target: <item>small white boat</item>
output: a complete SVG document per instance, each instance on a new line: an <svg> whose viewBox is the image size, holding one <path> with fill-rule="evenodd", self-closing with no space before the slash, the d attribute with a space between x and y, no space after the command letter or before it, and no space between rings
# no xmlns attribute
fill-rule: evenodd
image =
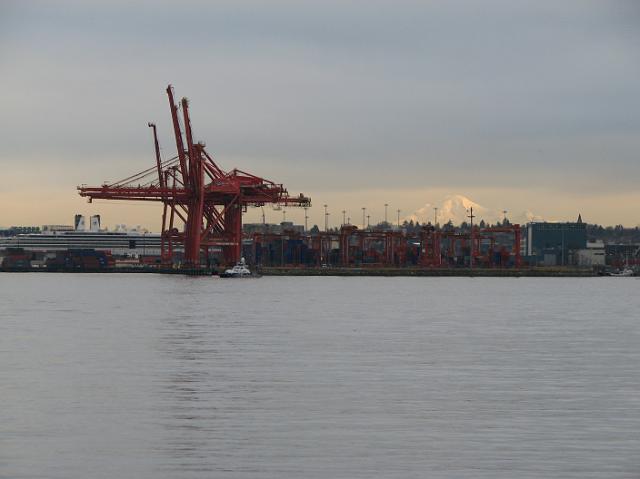
<svg viewBox="0 0 640 479"><path fill-rule="evenodd" d="M626 267L621 271L615 272L611 272L610 271L609 276L620 277L629 277L634 276L634 272L631 268Z"/></svg>
<svg viewBox="0 0 640 479"><path fill-rule="evenodd" d="M249 277L253 275L247 266L244 258L241 258L241 261L236 264L233 268L225 270L225 272L220 274L220 278L230 278L245 277Z"/></svg>

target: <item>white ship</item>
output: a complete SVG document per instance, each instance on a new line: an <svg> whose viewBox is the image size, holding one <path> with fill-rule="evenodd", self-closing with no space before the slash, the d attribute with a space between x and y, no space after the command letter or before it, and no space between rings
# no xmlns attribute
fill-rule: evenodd
<svg viewBox="0 0 640 479"><path fill-rule="evenodd" d="M123 225L118 225L115 231L108 231L101 229L99 215L91 216L90 228L86 228L83 215L76 215L74 226L60 225L43 225L40 233L28 233L5 237L0 237L0 250L7 248L21 248L26 251L39 252L52 252L73 249L91 249L109 251L114 255L145 256L159 256L161 249L161 235L156 233L148 233L140 228L128 229ZM180 245L177 250L183 250Z"/></svg>
<svg viewBox="0 0 640 479"><path fill-rule="evenodd" d="M241 258L240 262L237 263L233 268L225 270L225 272L220 274L220 278L228 278L249 277L253 275L246 265L245 259Z"/></svg>

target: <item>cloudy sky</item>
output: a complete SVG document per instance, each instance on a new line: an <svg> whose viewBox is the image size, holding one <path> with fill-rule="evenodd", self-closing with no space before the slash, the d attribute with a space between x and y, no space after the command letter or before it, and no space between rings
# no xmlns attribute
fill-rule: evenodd
<svg viewBox="0 0 640 479"><path fill-rule="evenodd" d="M367 207L374 221L382 218L385 202L407 216L427 203L436 204L450 194L462 194L493 210L530 211L549 219L575 219L579 211L587 222L640 224L640 6L636 0L607 0L277 1L105 2L7 0L0 2L0 225L70 223L74 213L102 214L105 224L141 224L157 231L160 213L157 205L87 203L76 195L76 185L116 180L153 165L153 149L147 121L157 122L164 156L174 156L164 87L172 82L178 96L189 96L195 133L224 169L240 168L285 184L291 193L305 192L313 198L312 222L323 223L322 204L328 204L332 222L340 222L343 208L351 218L361 218L361 207ZM267 210L267 221L280 221L283 213ZM303 212L290 210L286 218L302 222ZM259 212L252 212L244 220L258 220Z"/></svg>

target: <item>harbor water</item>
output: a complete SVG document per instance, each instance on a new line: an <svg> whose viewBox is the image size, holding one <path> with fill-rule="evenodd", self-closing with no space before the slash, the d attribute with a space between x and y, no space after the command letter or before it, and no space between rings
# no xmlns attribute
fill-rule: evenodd
<svg viewBox="0 0 640 479"><path fill-rule="evenodd" d="M257 280L146 274L0 274L0 478L278 478L640 478L640 281L634 278L386 278L264 277Z"/></svg>

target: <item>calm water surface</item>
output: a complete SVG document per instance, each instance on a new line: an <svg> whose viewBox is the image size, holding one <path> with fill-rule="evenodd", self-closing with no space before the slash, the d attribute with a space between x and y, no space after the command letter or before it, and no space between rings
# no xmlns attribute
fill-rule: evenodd
<svg viewBox="0 0 640 479"><path fill-rule="evenodd" d="M439 278L270 278L238 280L151 275L0 274L0 478L371 478L640 478L640 281L633 278L558 279Z"/></svg>

